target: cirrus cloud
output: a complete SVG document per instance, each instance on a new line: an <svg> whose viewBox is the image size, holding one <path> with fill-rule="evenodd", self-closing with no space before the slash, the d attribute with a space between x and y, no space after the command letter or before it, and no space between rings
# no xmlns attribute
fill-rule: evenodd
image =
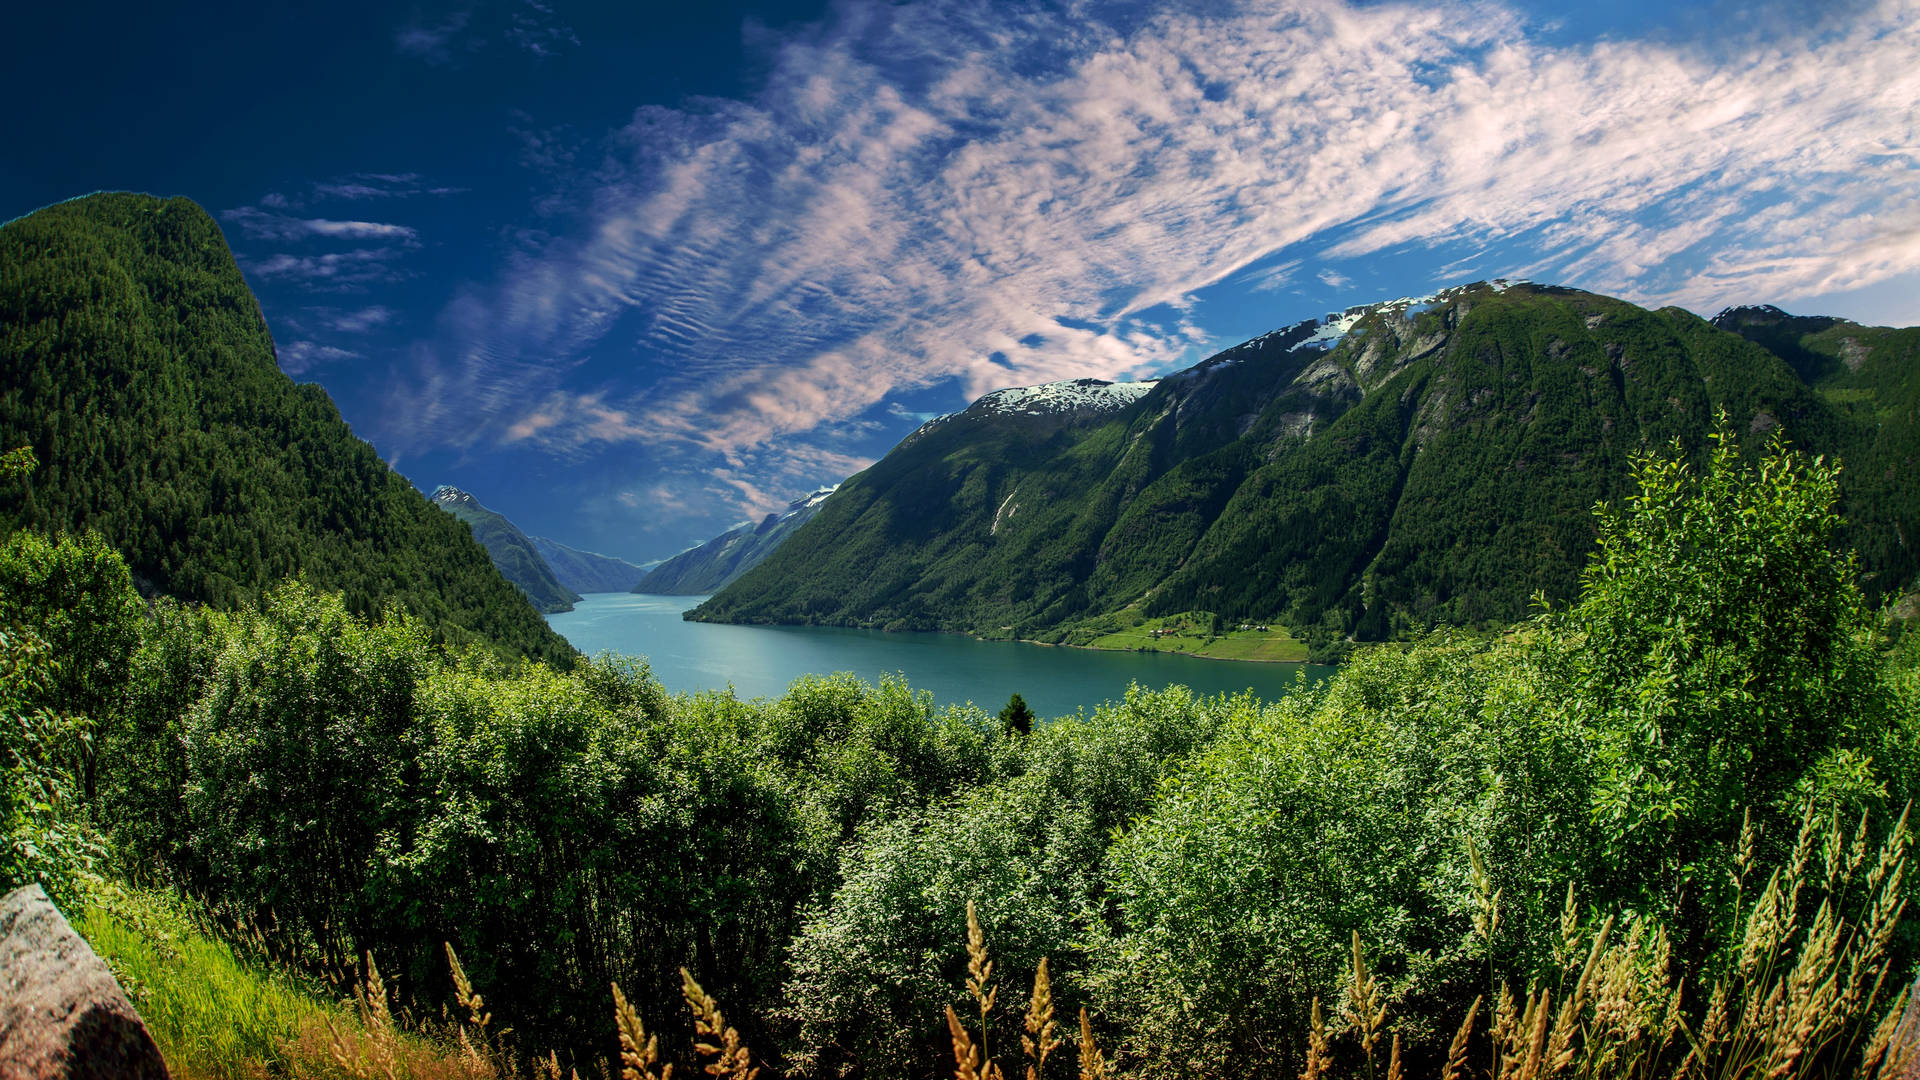
<svg viewBox="0 0 1920 1080"><path fill-rule="evenodd" d="M951 384L955 398L1052 378L1142 376L1212 343L1194 304L1213 289L1273 289L1302 276L1338 286L1349 276L1325 264L1414 248L1499 250L1508 270L1640 299L1702 308L1854 287L1920 269L1919 0L1875 0L1819 25L1753 22L1745 37L1551 44L1512 9L1488 0L1353 5L1335 0L1230 3L1156 14L1081 4L1008 9L924 0L908 4L841 7L833 20L772 49L766 85L754 99L644 108L605 140L576 207L578 228L512 256L496 282L457 299L395 404L389 438L428 446L510 441L567 453L618 443L727 462L763 493L771 476L799 477L808 453L839 453L849 428L908 395ZM633 377L572 386L588 358L630 354Z"/></svg>

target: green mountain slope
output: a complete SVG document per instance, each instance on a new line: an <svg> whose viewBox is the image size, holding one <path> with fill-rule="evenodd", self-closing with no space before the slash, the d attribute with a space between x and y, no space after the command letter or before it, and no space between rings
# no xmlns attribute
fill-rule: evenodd
<svg viewBox="0 0 1920 1080"><path fill-rule="evenodd" d="M1497 624L1522 616L1536 591L1565 602L1593 543L1590 507L1625 494L1629 455L1679 439L1697 449L1722 408L1742 433L1782 428L1800 447L1852 456L1883 436L1873 414L1914 377L1865 391L1866 411L1841 409L1770 351L1677 308L1654 311L1573 289L1484 283L1299 324L1241 345L1124 398L1036 408L1006 406L1006 390L918 431L873 467L847 482L785 546L689 617L725 621L816 622L1084 642L1139 617L1191 611L1286 624L1326 654L1348 639L1376 640L1437 623ZM1913 536L1914 515L1896 500L1855 497L1849 544L1871 535ZM1913 555L1897 543L1876 554L1887 577L1911 578ZM1054 387L1020 391L1044 406Z"/></svg>
<svg viewBox="0 0 1920 1080"><path fill-rule="evenodd" d="M467 524L504 577L525 593L539 611L546 613L569 611L581 597L562 585L530 539L504 516L486 508L471 494L449 485L441 485L431 498L435 505Z"/></svg>
<svg viewBox="0 0 1920 1080"><path fill-rule="evenodd" d="M662 562L631 588L633 592L660 595L698 595L719 591L765 559L791 534L808 522L835 488L821 489L791 503L785 511L767 514L758 524L742 524L701 545Z"/></svg>
<svg viewBox="0 0 1920 1080"><path fill-rule="evenodd" d="M11 524L56 530L95 530L123 552L144 588L224 607L251 601L270 583L301 573L317 588L342 591L354 611L372 612L396 602L427 621L449 643L485 641L507 651L570 664L574 653L499 573L462 526L437 510L349 429L319 386L297 385L279 370L270 333L215 222L189 200L101 193L57 205L0 226L0 446L30 445L41 462L26 488L0 504L16 509Z"/></svg>
<svg viewBox="0 0 1920 1080"><path fill-rule="evenodd" d="M1850 421L1851 442L1838 450L1846 467L1843 511L1849 519L1867 525L1851 535L1870 592L1880 595L1918 587L1913 523L1920 518L1920 485L1912 480L1920 471L1920 328L1869 327L1833 317L1796 317L1772 307L1732 308L1715 317L1713 324L1760 344L1781 357L1831 405Z"/></svg>
<svg viewBox="0 0 1920 1080"><path fill-rule="evenodd" d="M562 586L577 593L612 592L627 592L646 574L648 569L618 558L579 550L544 537L534 536L529 540Z"/></svg>

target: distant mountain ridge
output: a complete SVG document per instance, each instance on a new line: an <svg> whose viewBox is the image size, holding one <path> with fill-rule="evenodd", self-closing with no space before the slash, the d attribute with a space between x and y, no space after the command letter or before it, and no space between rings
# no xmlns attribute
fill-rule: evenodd
<svg viewBox="0 0 1920 1080"><path fill-rule="evenodd" d="M470 493L450 485L439 485L431 498L435 505L467 524L503 575L526 595L542 613L568 612L581 597L560 583L531 540L507 518L485 507Z"/></svg>
<svg viewBox="0 0 1920 1080"><path fill-rule="evenodd" d="M409 611L447 644L486 643L504 652L570 666L577 655L495 569L486 552L353 433L321 387L292 381L280 370L269 329L215 221L188 199L105 193L64 202L0 225L0 449L30 445L41 465L0 493L0 525L96 532L123 554L143 590L224 608L250 603L274 583L300 574L315 588L343 593L351 610L372 615L391 603Z"/></svg>
<svg viewBox="0 0 1920 1080"><path fill-rule="evenodd" d="M959 413L924 424L874 466L849 480L773 554L687 616L720 621L824 623L1081 642L1145 616L1203 610L1229 621L1280 621L1330 656L1349 640L1380 640L1439 623L1493 626L1524 616L1535 593L1565 602L1593 543L1592 505L1624 496L1630 455L1678 440L1697 451L1721 409L1749 443L1779 427L1800 447L1846 458L1848 533L1870 578L1888 589L1915 577L1913 481L1913 332L1735 315L1721 327L1675 307L1654 311L1580 290L1497 280L1359 307L1277 329L1152 384L1081 393L1062 385L992 393ZM1818 361L1779 356L1764 336L1790 337Z"/></svg>
<svg viewBox="0 0 1920 1080"><path fill-rule="evenodd" d="M531 542L561 585L577 593L629 592L650 569L615 557L579 550L544 537L532 536Z"/></svg>
<svg viewBox="0 0 1920 1080"><path fill-rule="evenodd" d="M633 587L632 592L662 595L700 595L720 590L757 565L811 518L839 485L819 489L791 503L784 511L768 514L757 524L742 524L697 547L681 553L661 563Z"/></svg>

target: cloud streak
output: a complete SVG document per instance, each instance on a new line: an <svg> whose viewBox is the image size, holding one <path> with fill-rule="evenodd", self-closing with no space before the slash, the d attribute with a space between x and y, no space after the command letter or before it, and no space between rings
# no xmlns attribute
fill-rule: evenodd
<svg viewBox="0 0 1920 1080"><path fill-rule="evenodd" d="M238 226L252 239L283 242L311 239L333 239L387 241L411 245L418 242L416 229L398 224L350 220L333 220L321 218L298 218L253 207L241 207L221 212L222 219Z"/></svg>
<svg viewBox="0 0 1920 1080"><path fill-rule="evenodd" d="M461 297L447 312L448 336L420 356L412 391L396 400L394 436L434 446L500 440L565 453L632 441L798 478L806 453L827 451L876 406L950 382L964 395L1055 378L1137 376L1188 356L1210 337L1187 316L1196 293L1236 280L1256 290L1303 278L1346 280L1326 263L1411 248L1468 245L1524 252L1528 276L1696 308L1854 287L1920 268L1919 0L1878 0L1803 32L1715 40L1546 45L1514 11L1488 0L1356 5L1327 0L1217 5L1207 13L1105 14L1095 5L1008 10L926 0L921 3L843 7L832 23L778 45L757 99L644 108L606 141L579 229L512 259L496 284ZM585 353L628 348L652 372L647 390L567 385Z"/></svg>

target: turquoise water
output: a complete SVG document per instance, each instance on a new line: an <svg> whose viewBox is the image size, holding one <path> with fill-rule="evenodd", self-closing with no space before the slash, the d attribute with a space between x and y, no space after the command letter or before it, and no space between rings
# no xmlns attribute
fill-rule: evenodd
<svg viewBox="0 0 1920 1080"><path fill-rule="evenodd" d="M885 674L901 673L915 690L930 691L939 704L973 703L995 712L1017 691L1041 717L1063 715L1123 696L1131 680L1153 688L1180 683L1207 695L1251 689L1262 698L1278 698L1289 690L1302 669L1314 680L1333 670L1321 666L1220 661L1168 654L1091 651L1008 642L986 642L955 634L898 633L826 627L742 626L684 622L680 614L706 598L607 593L589 595L571 611L547 616L551 626L589 656L606 650L645 657L657 678L672 692L732 688L742 698L779 696L801 674L849 671L872 683Z"/></svg>

